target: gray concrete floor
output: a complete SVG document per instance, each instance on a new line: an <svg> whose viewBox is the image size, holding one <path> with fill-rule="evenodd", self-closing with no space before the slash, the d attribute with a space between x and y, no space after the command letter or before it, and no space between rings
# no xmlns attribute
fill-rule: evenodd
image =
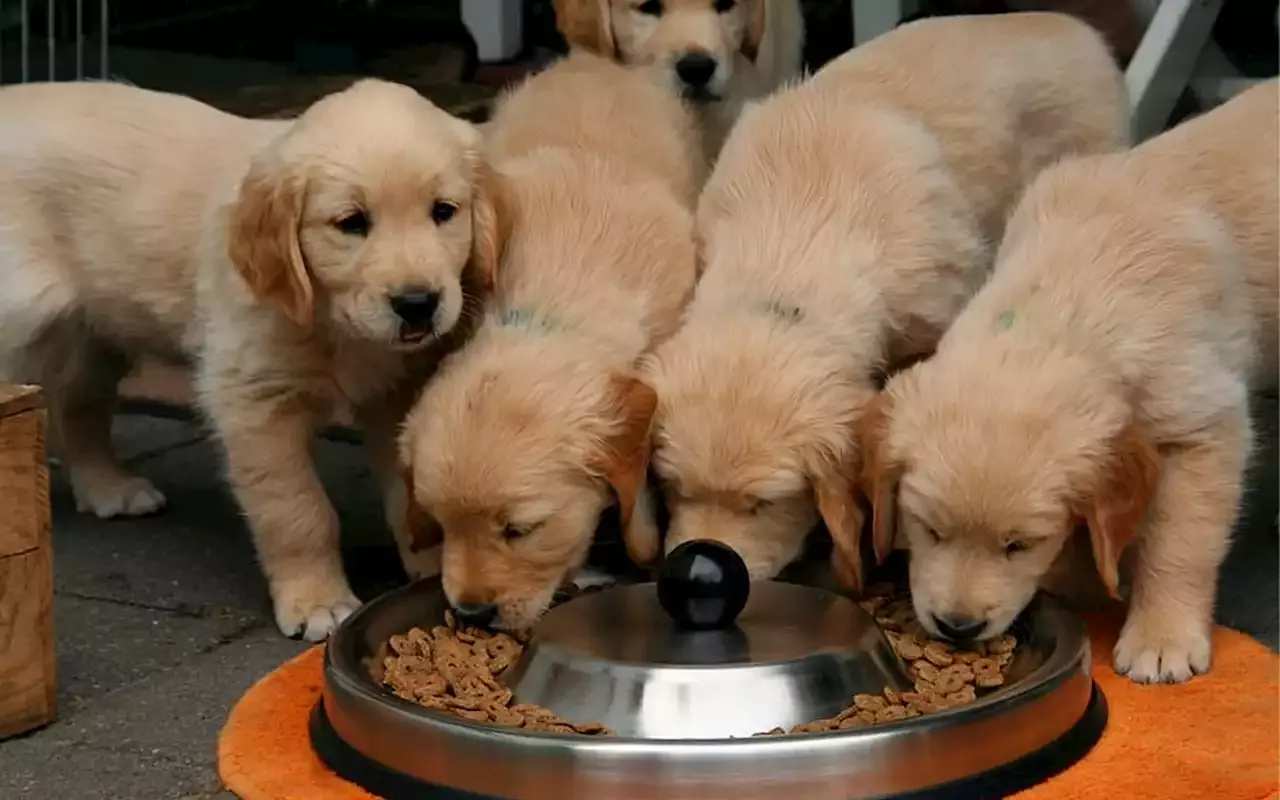
<svg viewBox="0 0 1280 800"><path fill-rule="evenodd" d="M102 522L75 513L65 485L55 471L54 531L60 720L35 734L0 743L0 797L10 800L137 800L226 797L215 774L215 739L233 703L260 677L305 647L277 634L244 525L219 476L217 452L196 423L127 414L118 419L116 434L121 451L168 495L169 510L153 518ZM1224 576L1220 619L1277 646L1276 437L1271 423L1251 483L1255 488ZM377 494L361 449L343 441L322 440L317 447L320 470L343 517L344 530L382 530ZM351 566L358 592L367 598L395 577L394 568L354 555ZM1269 402L1261 416L1273 423L1277 409ZM387 551L364 547L355 552L382 554Z"/></svg>

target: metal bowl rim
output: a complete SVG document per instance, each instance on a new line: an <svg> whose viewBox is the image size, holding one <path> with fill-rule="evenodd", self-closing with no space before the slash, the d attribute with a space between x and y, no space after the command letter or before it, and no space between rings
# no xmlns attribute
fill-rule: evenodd
<svg viewBox="0 0 1280 800"><path fill-rule="evenodd" d="M390 591L365 604L345 620L331 635L325 646L324 669L326 682L337 681L366 700L387 703L451 735L476 736L522 742L574 743L575 748L610 753L623 753L661 747L679 746L681 750L752 746L764 746L779 750L789 745L810 748L820 742L832 742L852 738L868 740L890 735L904 728L925 725L940 725L962 716L968 720L998 712L1003 708L1050 692L1074 674L1071 666L1079 662L1087 672L1090 644L1083 621L1046 597L1036 596L1039 612L1055 619L1062 634L1075 634L1079 648L1055 647L1038 667L1008 690L998 690L963 706L909 719L877 724L872 728L791 735L751 735L713 739L670 739L627 737L594 737L577 734L545 733L524 733L502 726L466 720L433 710L399 697L373 682L358 665L343 657L340 646L364 617L370 616L402 595L420 591L428 584L441 582L437 577L420 580Z"/></svg>

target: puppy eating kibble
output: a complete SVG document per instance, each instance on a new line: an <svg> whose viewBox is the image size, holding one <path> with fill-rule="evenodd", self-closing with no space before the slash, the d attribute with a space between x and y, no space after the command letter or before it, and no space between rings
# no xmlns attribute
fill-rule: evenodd
<svg viewBox="0 0 1280 800"><path fill-rule="evenodd" d="M1127 153L1072 160L1043 172L1013 214L993 278L945 335L934 358L895 377L862 419L867 491L873 500L876 546L883 552L898 523L910 547L912 593L919 618L932 631L955 639L984 640L1003 633L1023 609L1075 530L1086 527L1101 581L1114 596L1120 596L1122 556L1133 556L1129 614L1114 652L1115 668L1138 682L1181 681L1209 669L1216 578L1237 510L1250 443L1249 389L1276 386L1280 186L1277 151L1280 82L1272 80Z"/></svg>
<svg viewBox="0 0 1280 800"><path fill-rule="evenodd" d="M617 499L624 525L651 525L647 507L640 506L653 393L633 376L634 361L655 341L674 331L697 274L692 211L702 155L694 120L675 93L645 74L580 51L532 78L500 102L486 130L486 153L493 169L502 261L493 301L471 343L446 361L411 412L400 443L415 500L412 523L424 544L443 536L443 585L464 624L515 630L527 627L545 611L555 592L583 564L601 513Z"/></svg>
<svg viewBox="0 0 1280 800"><path fill-rule="evenodd" d="M138 357L169 359L195 365L200 401L225 444L230 482L249 520L282 632L320 640L358 604L342 571L336 515L313 468L310 451L314 429L335 419L362 425L388 499L388 515L397 533L403 528L403 485L396 469L394 431L414 386L467 329L467 305L473 305L493 266L482 235L473 237L473 215L483 230L487 207L477 191L478 133L405 86L366 80L321 100L294 121L246 120L186 98L109 83L18 85L0 92L0 379L40 382L50 396L51 441L62 458L78 508L105 517L155 512L166 500L149 481L130 472L111 452L110 424L117 383Z"/></svg>
<svg viewBox="0 0 1280 800"><path fill-rule="evenodd" d="M799 0L555 0L557 23L569 44L625 64L651 70L660 80L668 83L697 109L707 154L713 158L747 101L764 96L801 75L804 38L804 23Z"/></svg>
<svg viewBox="0 0 1280 800"><path fill-rule="evenodd" d="M956 314L985 280L1006 213L1027 181L1041 168L1067 153L1112 151L1124 142L1127 116L1120 74L1099 37L1084 24L1054 13L923 20L897 29L833 62L808 81L748 109L730 137L698 205L698 229L707 265L683 328L648 360L641 376L657 391L653 462L672 512L667 550L691 538L717 539L738 550L755 579L771 578L800 555L809 530L822 518L837 544L835 566L848 583L859 580L858 537L863 515L854 501L858 463L852 428L858 411L875 396L878 373L928 353ZM657 553L657 541L632 542L634 553Z"/></svg>

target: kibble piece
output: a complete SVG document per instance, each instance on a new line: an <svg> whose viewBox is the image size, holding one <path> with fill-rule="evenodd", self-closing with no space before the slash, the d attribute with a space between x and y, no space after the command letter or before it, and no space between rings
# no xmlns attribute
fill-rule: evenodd
<svg viewBox="0 0 1280 800"><path fill-rule="evenodd" d="M987 642L987 652L990 654L999 654L1012 653L1016 647L1017 641L1014 636L1006 634L995 638Z"/></svg>
<svg viewBox="0 0 1280 800"><path fill-rule="evenodd" d="M976 700L976 692L973 685L966 684L959 689L947 695L946 700L953 706L965 704Z"/></svg>
<svg viewBox="0 0 1280 800"><path fill-rule="evenodd" d="M930 683L936 682L940 673L938 667L926 660L922 659L912 662L911 667L912 672L917 679L923 681Z"/></svg>
<svg viewBox="0 0 1280 800"><path fill-rule="evenodd" d="M940 673L938 679L934 685L937 692L944 695L948 695L958 691L963 687L967 685L966 681L960 676L954 673Z"/></svg>
<svg viewBox="0 0 1280 800"><path fill-rule="evenodd" d="M888 704L885 698L877 695L863 694L858 694L853 697L854 706L860 710L875 712L881 710Z"/></svg>
<svg viewBox="0 0 1280 800"><path fill-rule="evenodd" d="M1003 674L998 673L994 674L986 674L976 677L974 682L977 687L987 689L999 687L1003 685L1005 681Z"/></svg>
<svg viewBox="0 0 1280 800"><path fill-rule="evenodd" d="M907 715L907 710L904 706L898 705L889 705L876 712L876 721L881 723L905 719Z"/></svg>
<svg viewBox="0 0 1280 800"><path fill-rule="evenodd" d="M925 646L923 649L924 658L934 665L940 667L950 666L954 661L949 647L942 643L938 642L934 642Z"/></svg>

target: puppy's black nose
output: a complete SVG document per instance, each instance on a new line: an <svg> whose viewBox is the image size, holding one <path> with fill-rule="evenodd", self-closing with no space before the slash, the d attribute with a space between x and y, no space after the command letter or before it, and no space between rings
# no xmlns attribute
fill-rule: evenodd
<svg viewBox="0 0 1280 800"><path fill-rule="evenodd" d="M952 615L935 615L933 617L936 627L943 636L954 641L961 642L970 641L980 634L987 624L985 620L978 620Z"/></svg>
<svg viewBox="0 0 1280 800"><path fill-rule="evenodd" d="M392 309L408 327L419 330L427 330L431 328L434 315L440 303L440 292L424 287L409 287L402 291L391 296L389 301Z"/></svg>
<svg viewBox="0 0 1280 800"><path fill-rule="evenodd" d="M681 81L692 88L703 88L710 81L717 67L717 60L705 52L691 52L684 55L676 62L675 67L676 72Z"/></svg>
<svg viewBox="0 0 1280 800"><path fill-rule="evenodd" d="M482 603L478 604L464 603L454 607L454 614L457 620L461 625L479 628L488 628L493 624L498 615L498 605Z"/></svg>

